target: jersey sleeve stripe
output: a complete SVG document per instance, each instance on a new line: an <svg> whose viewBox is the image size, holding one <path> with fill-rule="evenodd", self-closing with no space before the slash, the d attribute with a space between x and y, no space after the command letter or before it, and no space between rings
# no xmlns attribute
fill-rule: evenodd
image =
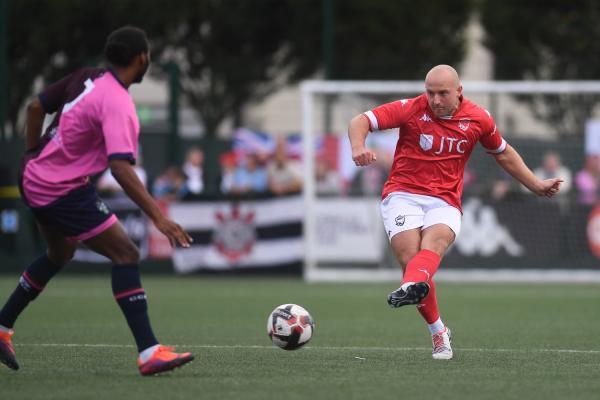
<svg viewBox="0 0 600 400"><path fill-rule="evenodd" d="M377 119L373 112L372 111L368 111L363 114L369 119L371 126L371 131L375 131L379 129Z"/></svg>
<svg viewBox="0 0 600 400"><path fill-rule="evenodd" d="M500 145L497 149L493 150L488 150L488 153L494 154L498 154L503 152L506 149L507 143L505 139L502 139L502 141Z"/></svg>

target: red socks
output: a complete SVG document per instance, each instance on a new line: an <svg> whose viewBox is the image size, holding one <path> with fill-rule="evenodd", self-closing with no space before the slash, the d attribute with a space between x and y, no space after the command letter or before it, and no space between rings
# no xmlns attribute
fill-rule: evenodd
<svg viewBox="0 0 600 400"><path fill-rule="evenodd" d="M429 282L433 277L439 266L441 259L437 253L424 249L421 250L411 259L406 267L403 278L402 283L403 284L407 282Z"/></svg>
<svg viewBox="0 0 600 400"><path fill-rule="evenodd" d="M411 259L406 267L402 282L402 284L409 282L427 282L430 286L429 294L425 298L416 308L429 325L435 322L440 318L436 294L435 285L433 281L433 277L439 266L441 258L436 252L424 249L421 250Z"/></svg>
<svg viewBox="0 0 600 400"><path fill-rule="evenodd" d="M428 324L432 324L437 321L440 317L436 294L435 285L433 280L429 280L430 289L428 295L424 298L422 302L416 306L419 312Z"/></svg>

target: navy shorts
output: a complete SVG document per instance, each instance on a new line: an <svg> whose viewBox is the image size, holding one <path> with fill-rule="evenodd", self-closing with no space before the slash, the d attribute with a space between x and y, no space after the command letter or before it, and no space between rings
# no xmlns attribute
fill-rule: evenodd
<svg viewBox="0 0 600 400"><path fill-rule="evenodd" d="M47 205L40 207L33 207L28 205L38 222L43 225L56 229L66 237L71 240L86 240L99 234L117 222L117 218L104 201L98 195L94 186L88 184L81 187L74 189L64 196Z"/></svg>

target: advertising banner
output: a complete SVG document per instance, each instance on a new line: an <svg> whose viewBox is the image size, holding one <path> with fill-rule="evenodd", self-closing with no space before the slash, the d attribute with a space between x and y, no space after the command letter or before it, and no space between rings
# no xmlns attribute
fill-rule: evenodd
<svg viewBox="0 0 600 400"><path fill-rule="evenodd" d="M314 242L315 250L315 257L318 262L353 262L376 263L380 261L383 253L384 243L383 226L379 212L379 200L375 198L371 199L354 198L341 199L321 199L315 203L315 223L316 233Z"/></svg>
<svg viewBox="0 0 600 400"><path fill-rule="evenodd" d="M178 248L172 253L175 270L180 273L187 273L200 270L241 270L251 268L268 268L300 264L303 260L304 248L302 232L303 208L303 198L299 196L239 201L221 201L178 203L171 204L169 210L170 217L180 224L194 239L192 246L186 249Z"/></svg>

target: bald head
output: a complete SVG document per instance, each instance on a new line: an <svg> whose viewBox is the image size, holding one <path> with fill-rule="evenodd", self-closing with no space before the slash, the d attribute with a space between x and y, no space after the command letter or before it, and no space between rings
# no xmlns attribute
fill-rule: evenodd
<svg viewBox="0 0 600 400"><path fill-rule="evenodd" d="M443 82L457 87L460 86L460 82L458 74L456 70L451 66L442 64L434 67L427 73L425 80L426 84L429 82Z"/></svg>
<svg viewBox="0 0 600 400"><path fill-rule="evenodd" d="M428 72L425 79L425 85L428 101L431 108L437 117L450 117L456 110L460 104L460 99L462 95L462 88L458 74L454 68L448 65L437 65Z"/></svg>

